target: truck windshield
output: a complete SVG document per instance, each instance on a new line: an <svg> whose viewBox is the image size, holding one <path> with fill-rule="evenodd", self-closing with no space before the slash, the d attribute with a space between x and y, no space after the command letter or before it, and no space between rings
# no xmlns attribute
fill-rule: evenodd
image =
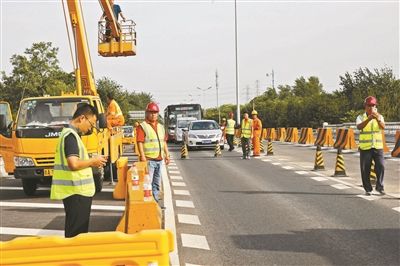
<svg viewBox="0 0 400 266"><path fill-rule="evenodd" d="M189 125L187 124L192 120L178 120L178 128L185 128Z"/></svg>
<svg viewBox="0 0 400 266"><path fill-rule="evenodd" d="M72 116L76 109L78 104L83 103L89 103L89 100L79 99L70 99L65 98L61 99L43 99L27 100L22 102L20 108L17 121L17 128L35 128L57 126L63 125L67 125L72 118Z"/></svg>

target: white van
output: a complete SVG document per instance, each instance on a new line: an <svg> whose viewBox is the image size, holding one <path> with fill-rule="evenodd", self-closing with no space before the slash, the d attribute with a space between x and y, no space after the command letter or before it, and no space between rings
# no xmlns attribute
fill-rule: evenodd
<svg viewBox="0 0 400 266"><path fill-rule="evenodd" d="M176 143L182 142L183 140L183 129L188 129L188 124L192 121L198 120L196 118L192 117L178 117L177 120L175 130L175 139Z"/></svg>

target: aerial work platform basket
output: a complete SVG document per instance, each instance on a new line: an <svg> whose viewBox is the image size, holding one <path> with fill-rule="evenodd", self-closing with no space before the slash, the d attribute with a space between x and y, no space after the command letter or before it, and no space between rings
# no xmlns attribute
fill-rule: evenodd
<svg viewBox="0 0 400 266"><path fill-rule="evenodd" d="M135 29L136 23L132 20L127 20L118 24L120 31L120 36L113 36L109 22L105 21L99 21L98 32L98 52L101 56L106 57L131 56L136 55L136 33Z"/></svg>

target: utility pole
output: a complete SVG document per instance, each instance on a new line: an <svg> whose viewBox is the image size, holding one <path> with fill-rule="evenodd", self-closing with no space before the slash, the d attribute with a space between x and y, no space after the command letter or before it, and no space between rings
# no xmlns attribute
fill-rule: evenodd
<svg viewBox="0 0 400 266"><path fill-rule="evenodd" d="M238 40L237 31L237 0L235 0L234 3L234 9L235 15L234 13L235 31L235 58L236 82L236 102L237 108L236 107L237 114L237 118L236 116L237 121L240 121L240 108L239 95L238 76L238 43L237 38Z"/></svg>
<svg viewBox="0 0 400 266"><path fill-rule="evenodd" d="M259 94L259 80L256 80L256 95L258 98Z"/></svg>
<svg viewBox="0 0 400 266"><path fill-rule="evenodd" d="M218 117L219 124L221 124L221 117L219 103L219 98L218 83L218 74L217 69L215 73L216 77L216 87L217 101Z"/></svg>
<svg viewBox="0 0 400 266"><path fill-rule="evenodd" d="M246 89L246 102L249 102L250 98L250 88L247 84Z"/></svg>
<svg viewBox="0 0 400 266"><path fill-rule="evenodd" d="M266 73L266 75L268 78L271 74L272 84L272 88L275 89L274 82L274 71L273 68L271 73Z"/></svg>

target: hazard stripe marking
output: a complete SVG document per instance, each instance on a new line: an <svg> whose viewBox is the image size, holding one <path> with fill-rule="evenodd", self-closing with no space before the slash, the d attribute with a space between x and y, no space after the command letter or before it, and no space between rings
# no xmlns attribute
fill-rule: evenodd
<svg viewBox="0 0 400 266"><path fill-rule="evenodd" d="M178 207L193 208L194 208L194 205L192 201L178 200L176 200L176 206Z"/></svg>
<svg viewBox="0 0 400 266"><path fill-rule="evenodd" d="M177 195L185 195L190 196L190 192L187 190L173 190L174 194Z"/></svg>

